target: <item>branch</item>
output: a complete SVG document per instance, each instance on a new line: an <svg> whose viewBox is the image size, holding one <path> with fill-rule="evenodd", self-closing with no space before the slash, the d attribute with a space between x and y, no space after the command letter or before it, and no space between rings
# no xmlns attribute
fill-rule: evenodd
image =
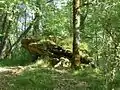
<svg viewBox="0 0 120 90"><path fill-rule="evenodd" d="M81 6L88 6L94 4L92 3L85 3Z"/></svg>
<svg viewBox="0 0 120 90"><path fill-rule="evenodd" d="M30 23L29 27L22 33L18 39L12 46L13 47L26 35L29 31L31 28L33 24L33 22L31 23ZM36 16L35 19L32 20L34 21L36 20Z"/></svg>
<svg viewBox="0 0 120 90"><path fill-rule="evenodd" d="M53 0L49 0L49 1L46 2L48 3L53 2Z"/></svg>
<svg viewBox="0 0 120 90"><path fill-rule="evenodd" d="M19 42L29 31L34 23L35 19L36 20L36 16L30 24L29 27L25 30L24 31L17 40L18 41L14 42L13 46L12 44L8 52L10 55L10 53L15 45L18 43L19 43ZM9 55L5 56L6 57Z"/></svg>
<svg viewBox="0 0 120 90"><path fill-rule="evenodd" d="M88 10L89 6L87 6L87 10L86 10L85 14L81 14L80 21L81 21L80 24L80 29L83 30L84 28L84 23L86 18L88 14Z"/></svg>
<svg viewBox="0 0 120 90"><path fill-rule="evenodd" d="M114 37L112 33L111 34L111 30L110 32L109 29L107 27L110 27L111 24L109 23L108 22L106 26L104 24L103 26L106 31L110 36L112 39L115 46L118 46L119 45L117 41Z"/></svg>

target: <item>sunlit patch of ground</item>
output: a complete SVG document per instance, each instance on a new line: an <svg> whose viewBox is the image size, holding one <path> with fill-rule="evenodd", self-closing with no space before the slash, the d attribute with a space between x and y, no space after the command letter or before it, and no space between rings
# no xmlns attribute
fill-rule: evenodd
<svg viewBox="0 0 120 90"><path fill-rule="evenodd" d="M104 90L104 82L105 78L102 76L100 71L98 70L100 69L90 69L88 68L84 70L80 70L76 71L71 69L63 69L48 67L43 67L46 65L42 65L41 67L41 62L35 62L37 63L26 66L7 67L4 67L0 68L0 90ZM120 89L115 89L118 90Z"/></svg>
<svg viewBox="0 0 120 90"><path fill-rule="evenodd" d="M79 88L87 88L88 86L88 84L86 82L82 81L78 81L77 79L73 78L73 77L70 73L69 74L67 70L60 70L52 68L38 68L37 66L37 68L33 65L29 65L31 66L27 66L23 67L22 66L12 67L4 67L0 68L0 90L71 90L76 89L74 90L79 90Z"/></svg>

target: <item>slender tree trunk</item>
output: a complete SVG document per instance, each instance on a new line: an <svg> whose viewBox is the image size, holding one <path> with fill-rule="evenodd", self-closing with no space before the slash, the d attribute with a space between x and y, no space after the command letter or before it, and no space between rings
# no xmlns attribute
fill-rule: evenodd
<svg viewBox="0 0 120 90"><path fill-rule="evenodd" d="M80 56L79 58L80 54L79 56L79 51L80 37L80 29L79 31L80 27L80 0L73 0L73 64L75 67L80 65L80 59L79 61Z"/></svg>
<svg viewBox="0 0 120 90"><path fill-rule="evenodd" d="M25 31L24 29L24 31L14 43L13 43L8 51L8 55L4 56L6 57L9 56L9 55L14 47L16 45L17 45L22 38L25 37L25 36L30 30L33 25L35 20L36 20L36 17L35 17L28 27L27 27Z"/></svg>
<svg viewBox="0 0 120 90"><path fill-rule="evenodd" d="M35 23L33 26L34 30L33 31L33 36L37 38L37 36L38 38L40 33L39 26L40 16L38 12L36 12L35 15L36 18Z"/></svg>
<svg viewBox="0 0 120 90"><path fill-rule="evenodd" d="M11 21L9 20L7 20L7 13L6 12L4 19L3 18L2 31L1 33L2 35L0 38L0 59L3 59L7 53L6 52L8 48L9 44L8 46L8 34L11 27Z"/></svg>

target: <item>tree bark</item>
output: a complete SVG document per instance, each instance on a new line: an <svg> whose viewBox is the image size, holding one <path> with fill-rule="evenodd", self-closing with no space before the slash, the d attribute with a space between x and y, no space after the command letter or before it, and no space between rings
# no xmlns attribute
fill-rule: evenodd
<svg viewBox="0 0 120 90"><path fill-rule="evenodd" d="M0 34L3 36L0 36L0 59L3 59L5 57L7 49L9 49L6 47L10 46L8 44L8 34L11 27L11 21L7 19L8 15L6 11L4 18L3 16L3 22L1 27L2 27Z"/></svg>
<svg viewBox="0 0 120 90"><path fill-rule="evenodd" d="M40 34L39 30L40 32L39 27L40 17L39 19L40 16L38 12L36 12L35 15L36 18L35 23L33 26L34 30L33 31L33 36L37 38L37 36L38 38Z"/></svg>
<svg viewBox="0 0 120 90"><path fill-rule="evenodd" d="M73 0L73 66L75 66L75 67L80 65L80 62L79 57L80 59L79 55L80 57L79 52L80 36L80 29L79 31L80 27L80 0Z"/></svg>

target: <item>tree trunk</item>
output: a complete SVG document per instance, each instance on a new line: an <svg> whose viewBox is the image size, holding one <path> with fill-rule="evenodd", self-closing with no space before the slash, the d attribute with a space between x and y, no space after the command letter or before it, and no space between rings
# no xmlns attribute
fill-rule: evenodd
<svg viewBox="0 0 120 90"><path fill-rule="evenodd" d="M39 27L40 17L39 19L40 16L38 12L36 12L35 15L36 18L35 23L33 26L34 30L33 28L33 36L37 38L38 38L40 34L39 30L40 32Z"/></svg>
<svg viewBox="0 0 120 90"><path fill-rule="evenodd" d="M55 43L54 43L50 41L38 42L41 40L33 39L22 39L21 41L22 47L29 51L29 52L31 55L32 57L33 55L32 61L36 61L38 57L42 56L42 57L46 56L44 57L49 56L51 59L52 57L55 64L55 62L57 63L61 60L59 59L63 57L69 59L71 63L71 61L73 56L73 53L71 51L67 50L66 50L60 46ZM79 55L80 58L77 58L78 61L79 59L81 63L84 64L90 64L92 61L93 60L89 57L81 56ZM93 67L95 67L95 65L93 64L90 65Z"/></svg>
<svg viewBox="0 0 120 90"><path fill-rule="evenodd" d="M9 20L7 20L8 15L6 11L5 16L3 16L3 22L1 26L2 28L0 34L1 34L0 39L0 59L3 59L7 53L6 54L9 44L8 43L8 39L7 41L8 37L9 30L11 27L11 21Z"/></svg>
<svg viewBox="0 0 120 90"><path fill-rule="evenodd" d="M73 0L73 64L75 67L80 65L80 59L79 61L80 56L79 58L80 54L79 56L79 51L80 37L80 33L79 35L80 31L79 28L80 30L80 0Z"/></svg>
<svg viewBox="0 0 120 90"><path fill-rule="evenodd" d="M26 36L25 35L29 32L31 28L34 24L35 19L36 21L36 16L27 28L25 31L24 29L24 31L14 43L13 43L8 51L8 53L5 57L9 56L11 52L15 45L17 45L22 38Z"/></svg>

